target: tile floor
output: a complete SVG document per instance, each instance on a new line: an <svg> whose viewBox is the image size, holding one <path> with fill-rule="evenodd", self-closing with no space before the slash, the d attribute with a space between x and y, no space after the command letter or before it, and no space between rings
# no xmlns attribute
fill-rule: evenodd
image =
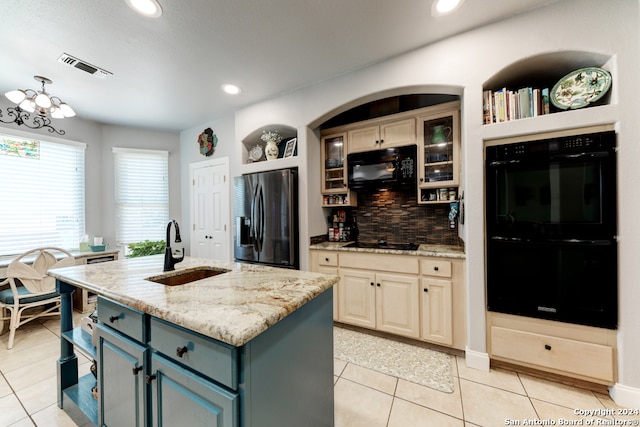
<svg viewBox="0 0 640 427"><path fill-rule="evenodd" d="M559 426L559 420L579 420L573 409L597 409L616 408L615 403L606 395L567 386L504 370L493 370L487 373L467 368L463 358L457 357L453 369L455 389L451 395L337 360L334 367L335 383L335 427L362 427L485 426L526 425L525 420L552 420ZM25 426L64 427L77 425L56 405L56 361L59 356L59 322L53 319L39 323L35 321L18 329L13 350L6 350L7 334L0 336L0 427L21 427ZM81 356L82 376L89 370L90 360Z"/></svg>

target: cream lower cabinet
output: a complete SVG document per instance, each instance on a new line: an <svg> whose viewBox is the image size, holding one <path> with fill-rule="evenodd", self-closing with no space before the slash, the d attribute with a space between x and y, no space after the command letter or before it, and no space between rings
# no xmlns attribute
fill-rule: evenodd
<svg viewBox="0 0 640 427"><path fill-rule="evenodd" d="M353 269L341 268L339 272L340 279L339 302L339 312L338 321L414 338L419 338L419 315L418 290L419 286L417 277L406 275L375 273Z"/></svg>
<svg viewBox="0 0 640 427"><path fill-rule="evenodd" d="M324 274L338 275L338 253L334 251L311 251L311 269L312 271ZM333 320L338 321L339 301L339 292L340 284L338 283L334 285L333 300Z"/></svg>
<svg viewBox="0 0 640 427"><path fill-rule="evenodd" d="M453 326L452 291L452 284L450 280L446 280L429 278L421 278L421 296L420 300L422 317L421 328L422 326L422 339L440 344L451 345L453 342Z"/></svg>

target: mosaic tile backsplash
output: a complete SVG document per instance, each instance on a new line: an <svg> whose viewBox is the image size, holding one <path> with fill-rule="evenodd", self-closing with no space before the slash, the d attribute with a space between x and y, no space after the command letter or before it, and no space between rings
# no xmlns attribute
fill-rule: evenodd
<svg viewBox="0 0 640 427"><path fill-rule="evenodd" d="M369 192L358 192L358 207L351 210L351 215L356 216L361 241L375 241L385 237L389 242L427 244L441 244L462 246L463 242L458 236L458 228L450 229L448 217L449 211L449 204L418 205L416 191L373 191Z"/></svg>

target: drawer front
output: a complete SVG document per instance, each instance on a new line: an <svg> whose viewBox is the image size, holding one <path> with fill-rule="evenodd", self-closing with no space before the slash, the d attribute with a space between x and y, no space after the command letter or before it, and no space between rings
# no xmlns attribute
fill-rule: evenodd
<svg viewBox="0 0 640 427"><path fill-rule="evenodd" d="M608 346L590 343L493 326L491 330L491 341L492 355L495 356L555 370L572 374L576 374L610 382L614 382L614 349Z"/></svg>
<svg viewBox="0 0 640 427"><path fill-rule="evenodd" d="M452 267L450 261L443 260L427 259L422 259L421 262L421 274L425 275L450 278L452 275Z"/></svg>
<svg viewBox="0 0 640 427"><path fill-rule="evenodd" d="M214 340L156 318L151 318L150 327L150 345L154 350L175 361L232 389L237 390L238 386L238 367L237 348Z"/></svg>
<svg viewBox="0 0 640 427"><path fill-rule="evenodd" d="M98 296L98 317L99 321L113 329L114 329L142 343L146 343L148 338L147 334L146 319L144 313L110 300Z"/></svg>
<svg viewBox="0 0 640 427"><path fill-rule="evenodd" d="M419 274L419 268L418 259L410 256L396 255L345 253L340 253L340 268L345 267L370 270L375 270L387 272L396 272L410 274Z"/></svg>
<svg viewBox="0 0 640 427"><path fill-rule="evenodd" d="M328 266L337 267L338 265L338 254L334 252L319 252L318 255L318 264L322 266Z"/></svg>

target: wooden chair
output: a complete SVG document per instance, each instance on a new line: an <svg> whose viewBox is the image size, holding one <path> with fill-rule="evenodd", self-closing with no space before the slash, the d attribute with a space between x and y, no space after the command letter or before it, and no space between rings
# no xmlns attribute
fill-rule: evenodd
<svg viewBox="0 0 640 427"><path fill-rule="evenodd" d="M7 277L0 285L11 285L8 289L0 290L0 330L2 332L5 320L10 320L8 349L12 349L16 330L20 326L32 320L45 316L55 316L60 314L60 296L56 293L55 279L45 274L49 269L76 265L72 254L64 249L53 247L44 247L28 251L20 255L7 266ZM25 309L42 308L38 310L30 310L25 314ZM9 316L4 315L8 309Z"/></svg>

